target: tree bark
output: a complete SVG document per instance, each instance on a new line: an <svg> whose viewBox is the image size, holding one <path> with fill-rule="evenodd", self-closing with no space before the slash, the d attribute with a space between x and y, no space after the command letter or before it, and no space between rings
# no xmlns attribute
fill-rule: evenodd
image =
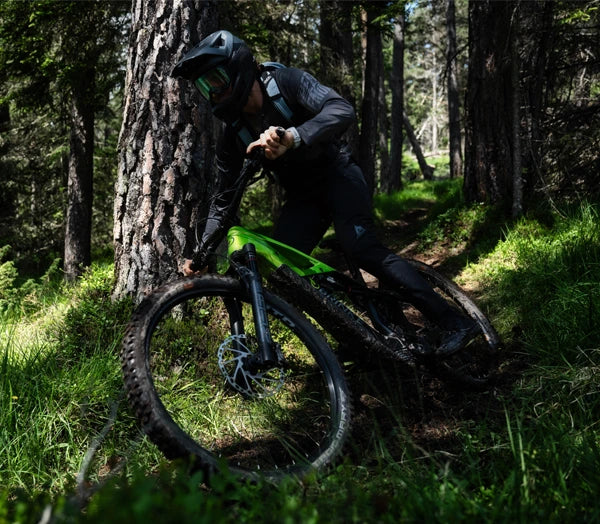
<svg viewBox="0 0 600 524"><path fill-rule="evenodd" d="M64 251L64 276L67 281L75 281L91 263L91 238L93 187L94 116L94 70L82 75L73 87L71 111L71 122L66 215Z"/></svg>
<svg viewBox="0 0 600 524"><path fill-rule="evenodd" d="M386 185L382 187L383 191L389 194L402 188L402 180L403 130L404 96L404 43L405 11L403 7L401 12L398 16L394 24L393 57L391 89L392 97L390 159L390 169L389 176L386 181Z"/></svg>
<svg viewBox="0 0 600 524"><path fill-rule="evenodd" d="M519 32L518 22L520 18L519 5L517 2L512 19L512 36L510 44L511 60L511 75L512 93L511 108L512 126L511 130L512 136L512 169L513 173L512 214L514 218L519 217L523 212L523 186L522 163L521 132L520 117L521 113L520 109L521 99L520 77Z"/></svg>
<svg viewBox="0 0 600 524"><path fill-rule="evenodd" d="M354 53L352 29L352 12L354 3L342 0L321 0L320 5L320 29L319 34L321 51L320 56L320 81L333 88L356 108L356 102L353 90L354 62ZM358 151L359 137L358 124L356 123L344 133L342 139L346 141L353 152Z"/></svg>
<svg viewBox="0 0 600 524"><path fill-rule="evenodd" d="M498 2L486 1L471 1L469 5L469 66L466 109L465 167L464 192L467 202L479 201L510 204L512 192L512 170L513 160L511 152L512 126L512 109L510 53L510 30L511 16L514 9L514 1Z"/></svg>
<svg viewBox="0 0 600 524"><path fill-rule="evenodd" d="M138 300L148 291L177 276L182 260L191 254L202 231L196 231L197 224L206 214L209 179L214 158L213 124L210 110L187 81L171 77L170 73L175 62L200 39L217 28L216 2L184 0L159 0L149 3L142 0L133 0L132 27L129 48L123 125L119 140L119 165L115 199L114 237L115 247L115 297L129 295Z"/></svg>
<svg viewBox="0 0 600 524"><path fill-rule="evenodd" d="M375 161L377 138L378 110L378 92L379 88L378 71L378 60L380 59L381 37L379 29L372 24L376 16L376 10L375 6L369 6L367 10L366 33L366 57L364 94L361 111L361 127L359 149L359 162L371 193L373 193L375 186Z"/></svg>
<svg viewBox="0 0 600 524"><path fill-rule="evenodd" d="M450 177L453 178L462 174L462 159L460 109L457 73L457 62L456 58L457 52L455 18L455 4L454 0L447 0L446 22L447 24L447 89L449 121L449 137Z"/></svg>
<svg viewBox="0 0 600 524"><path fill-rule="evenodd" d="M379 113L378 120L378 132L379 172L379 178L382 191L387 192L383 188L389 185L388 181L390 177L390 162L389 147L388 143L389 139L389 127L388 111L386 97L385 80L383 58L383 54L381 38L379 38L379 43L380 48L378 51L379 58L378 63L379 76L378 101L378 109Z"/></svg>
<svg viewBox="0 0 600 524"><path fill-rule="evenodd" d="M433 179L433 167L427 164L425 157L422 152L422 150L411 124L405 111L403 114L403 123L410 143L414 153L417 158L420 169L424 179L429 180Z"/></svg>
<svg viewBox="0 0 600 524"><path fill-rule="evenodd" d="M525 100L525 117L527 121L527 128L525 150L525 166L530 175L524 181L524 192L533 192L534 182L544 179L540 167L542 163L544 135L540 126L544 113L544 108L547 104L546 95L546 88L548 84L548 77L547 66L551 61L550 56L553 42L560 37L553 32L553 19L556 6L554 2L545 2L540 16L538 5L532 6L527 4L521 7L521 12L530 19L534 18L538 29L536 33L528 47L529 52L523 67L525 71L532 71L524 81L524 87L522 93Z"/></svg>
<svg viewBox="0 0 600 524"><path fill-rule="evenodd" d="M432 47L430 50L432 59L432 66L430 74L431 80L432 101L430 124L430 151L433 155L437 155L439 151L438 140L439 124L438 120L440 115L439 106L440 108L439 93L439 88L438 84L440 72L438 68L436 48L439 48L439 41L434 40ZM434 36L438 34L435 31Z"/></svg>

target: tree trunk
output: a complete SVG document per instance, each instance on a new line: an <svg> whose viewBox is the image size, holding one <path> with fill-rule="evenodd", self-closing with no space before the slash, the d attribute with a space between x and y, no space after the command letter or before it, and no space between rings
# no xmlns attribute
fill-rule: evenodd
<svg viewBox="0 0 600 524"><path fill-rule="evenodd" d="M354 50L352 38L352 10L355 2L339 0L322 0L320 4L320 29L319 34L321 51L320 56L320 82L333 88L356 108L356 102L353 90L354 62ZM358 151L359 137L358 124L356 123L344 133L342 139L346 141L354 152Z"/></svg>
<svg viewBox="0 0 600 524"><path fill-rule="evenodd" d="M511 130L512 138L512 160L513 182L512 205L512 216L517 217L523 214L523 187L522 162L520 112L521 98L520 75L519 37L520 31L518 25L520 18L519 6L517 2L512 19L512 36L510 44L511 60L511 79L512 91L511 110L512 126Z"/></svg>
<svg viewBox="0 0 600 524"><path fill-rule="evenodd" d="M437 55L436 50L439 44L439 43L434 40L433 45L430 51L432 58L431 80L432 98L431 117L429 121L431 125L430 136L431 141L430 146L430 151L433 155L437 155L439 150L438 143L438 136L439 100L439 91L438 84L439 74L437 62ZM434 32L434 36L438 33Z"/></svg>
<svg viewBox="0 0 600 524"><path fill-rule="evenodd" d="M408 118L408 117L405 111L403 114L403 123L410 143L414 153L417 158L420 169L424 179L429 180L433 179L433 172L434 168L432 166L428 165L424 156L420 145Z"/></svg>
<svg viewBox="0 0 600 524"><path fill-rule="evenodd" d="M119 140L119 167L116 187L114 236L115 248L115 297L130 295L139 300L145 293L178 275L182 259L190 256L201 233L196 231L196 223L206 215L208 184L214 158L214 145L212 117L207 106L187 81L170 77L173 65L181 56L204 36L217 29L216 3L196 0L159 0L149 3L142 0L133 0L132 31L130 38L123 123Z"/></svg>
<svg viewBox="0 0 600 524"><path fill-rule="evenodd" d="M5 126L10 123L10 115L9 104L3 101L4 102L0 102L0 131L4 131L5 130Z"/></svg>
<svg viewBox="0 0 600 524"><path fill-rule="evenodd" d="M93 188L94 115L93 99L94 95L94 72L90 70L87 74L83 74L73 87L71 113L71 123L66 216L64 250L64 276L67 281L75 281L91 263L91 235Z"/></svg>
<svg viewBox="0 0 600 524"><path fill-rule="evenodd" d="M389 139L389 126L388 111L386 99L386 93L384 77L383 51L381 47L378 51L379 58L378 63L379 74L378 75L379 79L378 98L378 109L379 113L378 120L378 126L379 178L382 191L387 192L383 187L389 185L388 181L390 177L390 164L389 147L388 143ZM381 46L381 37L378 44Z"/></svg>
<svg viewBox="0 0 600 524"><path fill-rule="evenodd" d="M486 1L470 1L469 6L469 65L466 108L465 168L464 190L467 202L481 201L510 204L512 192L512 171L513 159L511 153L512 124L511 119L512 95L510 57L510 26L514 5L513 1L501 2Z"/></svg>
<svg viewBox="0 0 600 524"><path fill-rule="evenodd" d="M459 95L457 76L457 51L455 17L455 4L454 0L447 0L447 5L446 18L448 39L447 52L447 90L449 122L449 136L450 178L458 177L462 172L461 131Z"/></svg>
<svg viewBox="0 0 600 524"><path fill-rule="evenodd" d="M391 154L389 176L381 190L389 194L402 188L402 179L401 175L402 169L403 141L404 85L404 43L405 11L403 7L394 25L393 57L391 89L392 95L391 130L391 137L390 152Z"/></svg>
<svg viewBox="0 0 600 524"><path fill-rule="evenodd" d="M379 87L378 72L378 61L380 60L381 36L379 29L373 25L373 21L376 17L376 8L368 5L367 12L366 34L367 36L364 93L361 111L361 128L359 148L359 162L371 193L373 193L375 186L375 159L377 139L378 109L378 91Z"/></svg>
<svg viewBox="0 0 600 524"><path fill-rule="evenodd" d="M555 2L544 2L541 15L538 5L529 5L521 6L521 14L534 19L538 29L535 35L530 36L534 38L529 47L529 54L523 66L524 70L532 72L524 80L523 95L525 99L525 117L527 121L527 141L525 145L525 167L529 175L524 182L524 192L532 192L536 180L541 181L543 177L540 167L542 163L544 135L540 126L543 117L546 104L545 96L548 79L547 65L551 61L550 56L552 44L558 37L553 30L553 20L555 7ZM547 184L541 183L542 188Z"/></svg>

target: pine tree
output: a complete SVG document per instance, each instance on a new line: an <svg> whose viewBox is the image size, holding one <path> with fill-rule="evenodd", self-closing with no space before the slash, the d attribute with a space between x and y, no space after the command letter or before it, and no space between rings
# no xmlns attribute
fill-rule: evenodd
<svg viewBox="0 0 600 524"><path fill-rule="evenodd" d="M115 296L130 295L138 299L146 292L177 276L181 261L192 254L198 237L196 229L206 211L209 173L213 162L214 146L212 116L206 104L201 101L188 82L170 76L173 66L180 57L203 37L218 29L216 6L213 2L187 0L175 3L165 0L148 3L144 0L134 0L132 15L132 32L130 40L123 124L120 139L119 169L115 200Z"/></svg>

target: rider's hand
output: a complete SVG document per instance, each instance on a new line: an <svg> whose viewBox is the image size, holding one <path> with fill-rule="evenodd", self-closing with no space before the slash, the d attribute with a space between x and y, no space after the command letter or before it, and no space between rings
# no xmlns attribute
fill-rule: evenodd
<svg viewBox="0 0 600 524"><path fill-rule="evenodd" d="M285 130L281 138L276 130L281 129L272 125L260 135L259 139L249 144L246 153L249 154L254 149L258 147L262 147L265 153L265 157L270 160L274 160L280 157L288 151L294 144L294 136L290 131Z"/></svg>
<svg viewBox="0 0 600 524"><path fill-rule="evenodd" d="M192 269L193 259L184 259L183 263L180 265L180 269L181 273L185 276L199 276L207 272L208 266L203 267L199 270Z"/></svg>

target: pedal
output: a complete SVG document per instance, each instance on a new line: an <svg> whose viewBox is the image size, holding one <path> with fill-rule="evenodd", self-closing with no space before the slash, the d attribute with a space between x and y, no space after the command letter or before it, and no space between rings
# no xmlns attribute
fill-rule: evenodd
<svg viewBox="0 0 600 524"><path fill-rule="evenodd" d="M396 343L393 351L398 354L403 361L413 361L415 355L422 357L433 353L426 343L410 341L404 337L400 337L396 334L385 337L389 341L395 341Z"/></svg>
<svg viewBox="0 0 600 524"><path fill-rule="evenodd" d="M469 344L475 337L481 333L480 327L476 323L474 326L453 332L447 335L445 339L439 347L435 351L435 355L444 358L451 356L461 350Z"/></svg>

